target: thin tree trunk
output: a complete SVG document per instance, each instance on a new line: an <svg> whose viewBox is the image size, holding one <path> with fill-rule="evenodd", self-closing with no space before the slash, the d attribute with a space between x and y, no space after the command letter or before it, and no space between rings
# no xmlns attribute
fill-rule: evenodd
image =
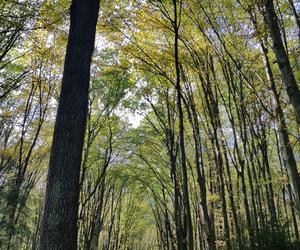
<svg viewBox="0 0 300 250"><path fill-rule="evenodd" d="M204 223L206 239L208 246L210 250L216 250L215 241L216 241L214 227L211 220L209 216L207 201L207 197L206 180L204 172L204 168L202 151L202 147L199 124L196 107L194 100L193 94L190 86L187 87L188 97L188 102L183 102L186 104L186 108L188 113L188 118L193 131L193 136L195 147L195 163L197 175L197 182L199 187L201 200L200 204L201 204L204 219Z"/></svg>
<svg viewBox="0 0 300 250"><path fill-rule="evenodd" d="M175 59L176 79L177 106L178 110L179 122L179 138L180 142L179 143L181 159L181 164L183 180L183 197L184 217L184 221L183 244L185 249L193 250L193 228L191 216L189 197L188 178L187 174L186 157L185 149L184 128L184 121L182 103L182 92L180 84L181 75L180 77L179 51L179 47L178 43L179 39L179 29L178 12L177 7L181 8L182 7L177 5L177 0L173 0L174 10L174 21L173 25L174 31L174 55Z"/></svg>

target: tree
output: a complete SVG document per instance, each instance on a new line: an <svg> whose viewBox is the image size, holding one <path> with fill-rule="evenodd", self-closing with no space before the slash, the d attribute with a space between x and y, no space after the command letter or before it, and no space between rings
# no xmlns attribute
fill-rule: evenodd
<svg viewBox="0 0 300 250"><path fill-rule="evenodd" d="M155 249L160 250L191 249L228 250L243 249L248 250L299 249L299 217L297 213L297 188L299 180L299 127L282 76L275 51L271 49L272 37L266 21L266 1L188 0L156 1L131 0L101 1L101 19L97 23L97 47L91 63L92 45L86 46L93 26L84 25L84 31L76 33L71 29L60 102L51 157L50 150L58 100L62 65L69 27L68 8L71 1L36 1L38 10L30 8L32 0L16 1L8 0L0 4L0 19L6 16L4 33L0 30L0 46L6 54L0 62L1 99L0 106L0 249L37 249L40 234L39 249ZM299 15L296 0L272 1L280 37L296 83L300 80L298 22ZM93 5L79 0L73 0L71 22L73 26L91 19L85 15L78 19L82 6ZM43 208L45 176L50 157L50 163L45 218L41 221ZM11 40L11 28L18 27L18 12L25 18L17 40ZM5 47L6 41L14 41L11 46ZM41 241L47 238L46 247Z"/></svg>
<svg viewBox="0 0 300 250"><path fill-rule="evenodd" d="M79 197L79 183L80 169L87 115L91 58L93 51L99 8L99 0L83 1L85 0L73 0L70 9L70 27L60 96L55 125L48 172L45 202L41 225L41 229L38 249L77 249L77 224Z"/></svg>
<svg viewBox="0 0 300 250"><path fill-rule="evenodd" d="M281 78L285 87L287 93L296 115L298 126L300 126L300 91L298 86L289 60L288 55L283 43L277 16L275 10L273 0L264 0L264 13L265 17L273 44L273 50L275 54L277 63L281 73ZM299 187L298 185L297 189L297 196L300 196L298 192ZM295 179L294 175L292 178ZM300 183L297 179L298 184Z"/></svg>

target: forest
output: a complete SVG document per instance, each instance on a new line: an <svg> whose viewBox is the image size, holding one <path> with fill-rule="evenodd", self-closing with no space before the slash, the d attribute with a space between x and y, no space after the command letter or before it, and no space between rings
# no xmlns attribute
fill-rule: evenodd
<svg viewBox="0 0 300 250"><path fill-rule="evenodd" d="M20 0L0 0L0 250L245 250L300 250L300 66L300 0Z"/></svg>

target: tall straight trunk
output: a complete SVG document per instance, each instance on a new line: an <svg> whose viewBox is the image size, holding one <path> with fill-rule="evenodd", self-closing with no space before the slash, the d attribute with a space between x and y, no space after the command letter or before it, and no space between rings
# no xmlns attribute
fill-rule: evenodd
<svg viewBox="0 0 300 250"><path fill-rule="evenodd" d="M264 3L265 11L264 15L269 29L271 38L273 43L273 48L280 71L281 75L281 78L283 82L291 103L294 109L296 115L297 121L298 126L300 126L300 91L298 86L293 72L290 63L287 52L285 49L281 35L280 28L278 22L277 17L274 6L273 0L265 0Z"/></svg>
<svg viewBox="0 0 300 250"><path fill-rule="evenodd" d="M212 111L210 114L214 116L211 117L211 121L213 128L214 140L215 148L217 173L218 173L219 188L221 196L222 212L223 216L224 234L225 241L227 249L231 249L230 230L227 212L226 196L225 191L224 166L224 162L222 154L222 151L224 143L224 139L221 134L222 128L221 120L218 102L218 94L216 86L214 91L212 87L213 85L211 83L208 75L207 80L207 93L212 95L210 97L211 101L210 103ZM217 81L213 60L212 56L208 56L207 61L208 66L212 73L213 79L216 83ZM214 94L215 91L215 96Z"/></svg>
<svg viewBox="0 0 300 250"><path fill-rule="evenodd" d="M169 213L167 207L167 201L165 192L165 188L162 188L163 196L164 207L163 211L164 223L166 237L166 247L168 250L171 249L175 249L174 239L172 229L170 220L169 215Z"/></svg>
<svg viewBox="0 0 300 250"><path fill-rule="evenodd" d="M95 220L93 223L93 230L91 236L90 243L90 247L86 249L91 250L97 250L99 245L99 236L102 229L102 213L104 200L105 184L105 176L103 176L100 187L100 194L98 206L96 210L97 216L96 214Z"/></svg>
<svg viewBox="0 0 300 250"><path fill-rule="evenodd" d="M180 206L180 195L179 184L177 178L176 163L176 159L172 156L170 155L171 175L173 185L174 193L174 215L176 231L177 242L177 246L178 250L184 250L183 241L183 232L181 216L182 212L181 213L182 210Z"/></svg>
<svg viewBox="0 0 300 250"><path fill-rule="evenodd" d="M91 58L93 53L97 19L99 10L99 0L73 0L70 9L70 26L61 91L53 137L47 182L45 202L42 220L40 237L38 249L43 250L66 249L70 250L77 249L77 225L79 194L79 178L88 106L88 98Z"/></svg>
<svg viewBox="0 0 300 250"><path fill-rule="evenodd" d="M220 134L221 133L217 132L222 130L220 121L218 103L217 98L214 94L212 87L211 88L212 83L209 78L208 73L205 81L206 85L202 84L204 94L206 102L206 106L208 107L208 111L211 129L211 134L209 137L213 148L212 152L214 161L216 167L217 181L217 186L216 184L217 191L220 195L223 222L224 230L224 240L226 244L226 249L231 249L230 234L230 230L228 220L227 211L227 207L225 193L225 184L223 168L224 168L223 163L223 157L221 151L220 138ZM211 70L214 75L214 69L211 62L206 61L211 64Z"/></svg>
<svg viewBox="0 0 300 250"><path fill-rule="evenodd" d="M182 213L181 200L182 195L180 188L180 182L178 176L176 162L177 156L178 144L175 139L175 132L174 130L175 120L170 103L167 103L167 123L165 126L165 144L167 149L169 160L170 174L172 183L173 191L173 205L174 211L173 216L175 225L176 238L174 242L172 231L170 235L172 239L172 245L176 244L178 250L184 250L183 241ZM157 112L155 112L158 119L160 119ZM167 98L168 100L168 93Z"/></svg>
<svg viewBox="0 0 300 250"><path fill-rule="evenodd" d="M299 229L298 227L296 215L295 208L293 200L292 191L291 185L288 185L288 191L289 197L291 201L290 203L291 213L293 224L295 237L298 241L299 239Z"/></svg>
<svg viewBox="0 0 300 250"><path fill-rule="evenodd" d="M204 172L204 168L202 151L202 147L199 124L196 107L194 100L193 94L190 85L188 90L187 88L189 99L189 103L186 103L189 121L193 131L193 135L195 146L195 163L197 175L197 182L199 187L201 200L201 204L204 220L205 231L207 244L210 250L215 250L216 248L215 243L216 239L214 226L209 216L208 206L207 201L207 197L206 180Z"/></svg>
<svg viewBox="0 0 300 250"><path fill-rule="evenodd" d="M183 242L183 232L181 216L182 214L182 210L180 205L181 201L180 197L181 197L177 174L176 165L176 156L174 153L175 150L176 152L175 145L174 130L167 127L166 132L166 138L168 150L170 166L170 172L173 186L174 198L174 215L175 225L176 231L177 245L178 250L182 250L184 249ZM171 120L169 109L168 110L168 118L169 126L171 126L171 123L170 118Z"/></svg>
<svg viewBox="0 0 300 250"><path fill-rule="evenodd" d="M235 200L234 195L232 180L230 166L229 156L230 156L228 144L225 139L225 136L221 128L221 120L219 116L218 120L220 125L219 131L220 129L221 135L221 147L223 152L224 158L224 163L227 176L226 187L228 192L229 200L231 208L232 216L233 218L236 235L237 245L239 249L242 248L242 241L240 225L239 226L237 208ZM224 105L226 105L227 104L223 101L225 100L219 87L218 85L217 87L218 93L220 96L222 100Z"/></svg>
<svg viewBox="0 0 300 250"><path fill-rule="evenodd" d="M234 154L235 162L235 166L237 173L238 177L241 182L241 189L243 196L243 203L245 212L246 222L249 236L250 246L252 250L254 247L254 230L251 216L248 196L246 182L245 170L247 162L247 158L244 157L242 152L244 152L244 155L247 154L247 141L248 139L246 131L245 107L239 104L243 102L244 96L242 86L242 79L239 75L239 87L235 86L236 84L233 74L233 72L230 66L224 66L224 73L227 77L226 83L228 87L230 96L232 97L233 106L230 105L227 112L230 118L230 123L232 128L234 144L234 149L236 153ZM234 117L233 113L234 107L237 111L237 125L233 117ZM240 131L240 135L242 144L242 148L239 147L238 138L238 131ZM237 208L239 211L239 203ZM237 190L240 190L238 185ZM239 95L239 101L237 98ZM240 184L238 180L237 184Z"/></svg>
<svg viewBox="0 0 300 250"><path fill-rule="evenodd" d="M185 150L184 127L184 121L182 103L182 92L180 84L181 80L180 72L179 53L179 47L178 43L179 39L179 22L177 17L178 13L177 8L182 6L177 6L177 0L173 0L174 10L174 21L173 25L174 31L174 55L175 59L176 79L177 108L178 109L179 125L179 144L181 159L181 163L183 182L183 196L184 218L184 225L183 227L185 232L183 232L183 245L187 244L186 245L186 249L192 250L194 249L193 244L193 228L191 216L189 196L188 179L187 173L186 156Z"/></svg>
<svg viewBox="0 0 300 250"><path fill-rule="evenodd" d="M229 160L227 154L227 149L225 144L223 141L223 146L225 162L226 169L228 181L227 186L226 184L227 187L229 198L231 209L233 219L235 228L237 244L238 248L241 249L242 247L242 242L240 226L238 222L238 218L236 205L235 203L233 187L232 183L232 179L231 175L230 168Z"/></svg>
<svg viewBox="0 0 300 250"><path fill-rule="evenodd" d="M275 98L276 108L276 113L278 121L278 127L282 149L284 157L284 161L289 173L289 175L293 189L295 195L296 207L298 211L298 214L300 214L300 179L295 158L291 144L289 139L287 127L283 111L281 106L279 93L276 88L275 82L272 70L270 65L269 58L267 54L267 50L264 45L263 41L260 42L263 55L264 61L267 77L271 84L271 89Z"/></svg>

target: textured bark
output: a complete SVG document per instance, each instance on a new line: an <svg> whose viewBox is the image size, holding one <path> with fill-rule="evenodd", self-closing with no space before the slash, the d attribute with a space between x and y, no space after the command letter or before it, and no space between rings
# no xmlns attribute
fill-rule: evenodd
<svg viewBox="0 0 300 250"><path fill-rule="evenodd" d="M86 122L88 103L88 96L91 58L94 46L95 34L99 8L99 0L73 0L70 10L71 21L70 26L68 43L67 47L61 91L53 137L47 182L45 202L42 220L40 237L38 249L45 250L49 249L53 250L58 249L77 249L77 224L79 196L79 179L83 145Z"/></svg>
<svg viewBox="0 0 300 250"><path fill-rule="evenodd" d="M291 103L294 109L296 115L298 126L300 126L300 91L294 76L287 53L284 47L276 14L274 7L273 0L264 0L265 13L265 17L270 33L271 38L273 43L273 48L280 71L282 80L284 84L286 90Z"/></svg>

